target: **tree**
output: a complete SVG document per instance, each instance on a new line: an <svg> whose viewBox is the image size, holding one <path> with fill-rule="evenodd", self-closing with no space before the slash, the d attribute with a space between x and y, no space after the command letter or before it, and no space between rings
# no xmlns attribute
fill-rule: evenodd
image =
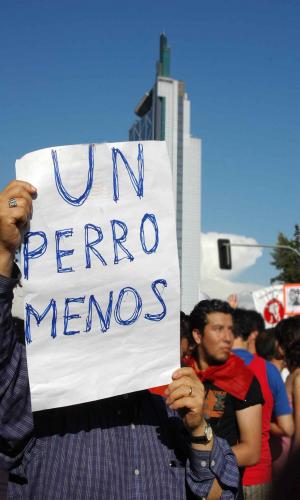
<svg viewBox="0 0 300 500"><path fill-rule="evenodd" d="M275 268L281 271L278 275L271 279L271 283L279 282L280 283L300 283L300 257L293 251L286 249L277 248L271 253L273 260L271 263ZM295 225L294 239L288 239L284 234L280 232L278 236L277 245L283 245L288 246L295 249L300 253L300 229L298 225Z"/></svg>

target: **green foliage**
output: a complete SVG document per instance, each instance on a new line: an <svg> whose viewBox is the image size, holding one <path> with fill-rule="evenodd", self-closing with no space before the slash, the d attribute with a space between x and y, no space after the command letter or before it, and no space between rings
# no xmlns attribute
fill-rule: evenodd
<svg viewBox="0 0 300 500"><path fill-rule="evenodd" d="M281 271L278 275L271 279L271 283L300 283L300 257L293 251L277 248L271 253L273 260L271 263L276 269ZM300 253L300 235L299 226L296 225L295 228L294 239L288 239L283 233L279 233L276 245L281 245L288 246L295 249Z"/></svg>

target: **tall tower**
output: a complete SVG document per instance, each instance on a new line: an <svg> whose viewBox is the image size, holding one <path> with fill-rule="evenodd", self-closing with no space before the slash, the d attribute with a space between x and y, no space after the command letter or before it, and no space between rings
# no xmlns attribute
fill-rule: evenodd
<svg viewBox="0 0 300 500"><path fill-rule="evenodd" d="M163 33L160 37L160 56L156 68L156 77L154 85L142 98L136 108L134 113L139 117L129 130L129 140L133 141L142 140L166 140L172 169L174 197L176 208L176 217L177 239L180 268L181 284L181 307L188 314L198 300L199 294L200 272L200 192L201 170L201 140L191 137L190 126L191 105L185 90L185 83L170 77L170 49L167 42L167 38Z"/></svg>

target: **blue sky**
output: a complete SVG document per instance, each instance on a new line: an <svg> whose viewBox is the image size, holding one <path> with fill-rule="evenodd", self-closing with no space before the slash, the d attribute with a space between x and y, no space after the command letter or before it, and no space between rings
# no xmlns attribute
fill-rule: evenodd
<svg viewBox="0 0 300 500"><path fill-rule="evenodd" d="M171 73L173 77L184 80L192 105L192 133L203 140L202 177L202 231L233 233L251 237L262 243L275 243L279 230L292 237L295 223L300 223L299 205L300 109L300 2L296 0L167 0L163 2L74 0L32 1L2 0L0 8L0 47L1 67L0 90L0 189L13 177L15 159L30 151L53 145L126 140L129 127L134 119L133 110L144 92L153 85L160 33L166 31L172 52ZM269 253L265 251L257 264L242 275L241 279L266 285L276 272L270 265Z"/></svg>

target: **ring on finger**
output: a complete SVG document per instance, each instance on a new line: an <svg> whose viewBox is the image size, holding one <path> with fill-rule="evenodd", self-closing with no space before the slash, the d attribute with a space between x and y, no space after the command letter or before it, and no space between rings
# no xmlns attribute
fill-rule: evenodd
<svg viewBox="0 0 300 500"><path fill-rule="evenodd" d="M12 197L12 199L11 197L8 201L8 205L10 209L11 208L17 207L17 203L16 199Z"/></svg>
<svg viewBox="0 0 300 500"><path fill-rule="evenodd" d="M193 389L192 386L190 386L189 391L189 392L188 396L192 396Z"/></svg>

